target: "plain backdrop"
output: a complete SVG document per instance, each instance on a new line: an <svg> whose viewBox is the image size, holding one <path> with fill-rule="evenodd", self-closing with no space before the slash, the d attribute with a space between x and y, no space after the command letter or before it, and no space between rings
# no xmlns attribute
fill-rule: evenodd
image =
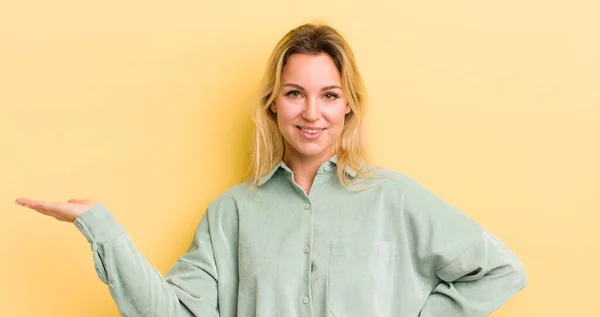
<svg viewBox="0 0 600 317"><path fill-rule="evenodd" d="M523 262L529 275L529 285L492 316L590 316L597 310L598 268L600 264L599 230L600 192L600 5L595 1L573 0L333 1L311 0L150 1L0 0L0 297L0 316L115 317L119 314L106 286L96 276L89 244L72 224L62 223L13 204L17 196L57 202L86 197L104 202L145 256L163 275L185 251L209 202L245 176L252 125L248 112L268 57L276 42L290 29L310 20L324 20L341 31L353 48L372 100L367 120L368 146L373 163L402 171L475 219L509 246Z"/></svg>

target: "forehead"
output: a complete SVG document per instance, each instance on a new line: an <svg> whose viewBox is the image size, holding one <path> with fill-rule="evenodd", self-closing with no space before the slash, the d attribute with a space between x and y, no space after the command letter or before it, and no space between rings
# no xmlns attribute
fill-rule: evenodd
<svg viewBox="0 0 600 317"><path fill-rule="evenodd" d="M286 63L283 68L282 73L282 84L291 83L299 84L308 89L313 88L320 88L324 86L335 85L341 86L341 79L340 74L332 58L327 53L313 54L303 54L297 53L289 56Z"/></svg>

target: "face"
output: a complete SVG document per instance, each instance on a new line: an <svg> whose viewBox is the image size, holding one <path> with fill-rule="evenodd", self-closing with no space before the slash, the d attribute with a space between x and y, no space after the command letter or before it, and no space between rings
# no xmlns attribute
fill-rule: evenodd
<svg viewBox="0 0 600 317"><path fill-rule="evenodd" d="M283 69L281 78L282 86L271 106L271 110L276 113L278 126L285 140L286 151L286 159L304 158L312 158L325 160L334 154L335 150L332 146L339 138L343 128L345 116L351 110L342 89L340 73L337 69L333 60L329 55L323 53L318 55L300 54L293 54L289 56L286 64Z"/></svg>

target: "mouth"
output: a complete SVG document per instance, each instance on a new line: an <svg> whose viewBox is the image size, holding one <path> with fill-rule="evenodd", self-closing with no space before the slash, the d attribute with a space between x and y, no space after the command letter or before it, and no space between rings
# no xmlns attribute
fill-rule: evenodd
<svg viewBox="0 0 600 317"><path fill-rule="evenodd" d="M324 129L324 128L309 127L305 127L297 126L297 127L299 131L305 138L310 139L314 139L318 138Z"/></svg>

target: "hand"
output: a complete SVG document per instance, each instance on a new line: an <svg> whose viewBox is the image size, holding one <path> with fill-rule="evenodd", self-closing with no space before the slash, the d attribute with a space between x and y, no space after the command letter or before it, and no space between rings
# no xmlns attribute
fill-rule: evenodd
<svg viewBox="0 0 600 317"><path fill-rule="evenodd" d="M98 201L87 199L78 200L73 198L66 203L58 202L48 202L32 200L24 198L19 198L15 200L15 204L21 205L39 212L39 213L53 217L60 221L72 223L82 214L93 206L101 202Z"/></svg>

